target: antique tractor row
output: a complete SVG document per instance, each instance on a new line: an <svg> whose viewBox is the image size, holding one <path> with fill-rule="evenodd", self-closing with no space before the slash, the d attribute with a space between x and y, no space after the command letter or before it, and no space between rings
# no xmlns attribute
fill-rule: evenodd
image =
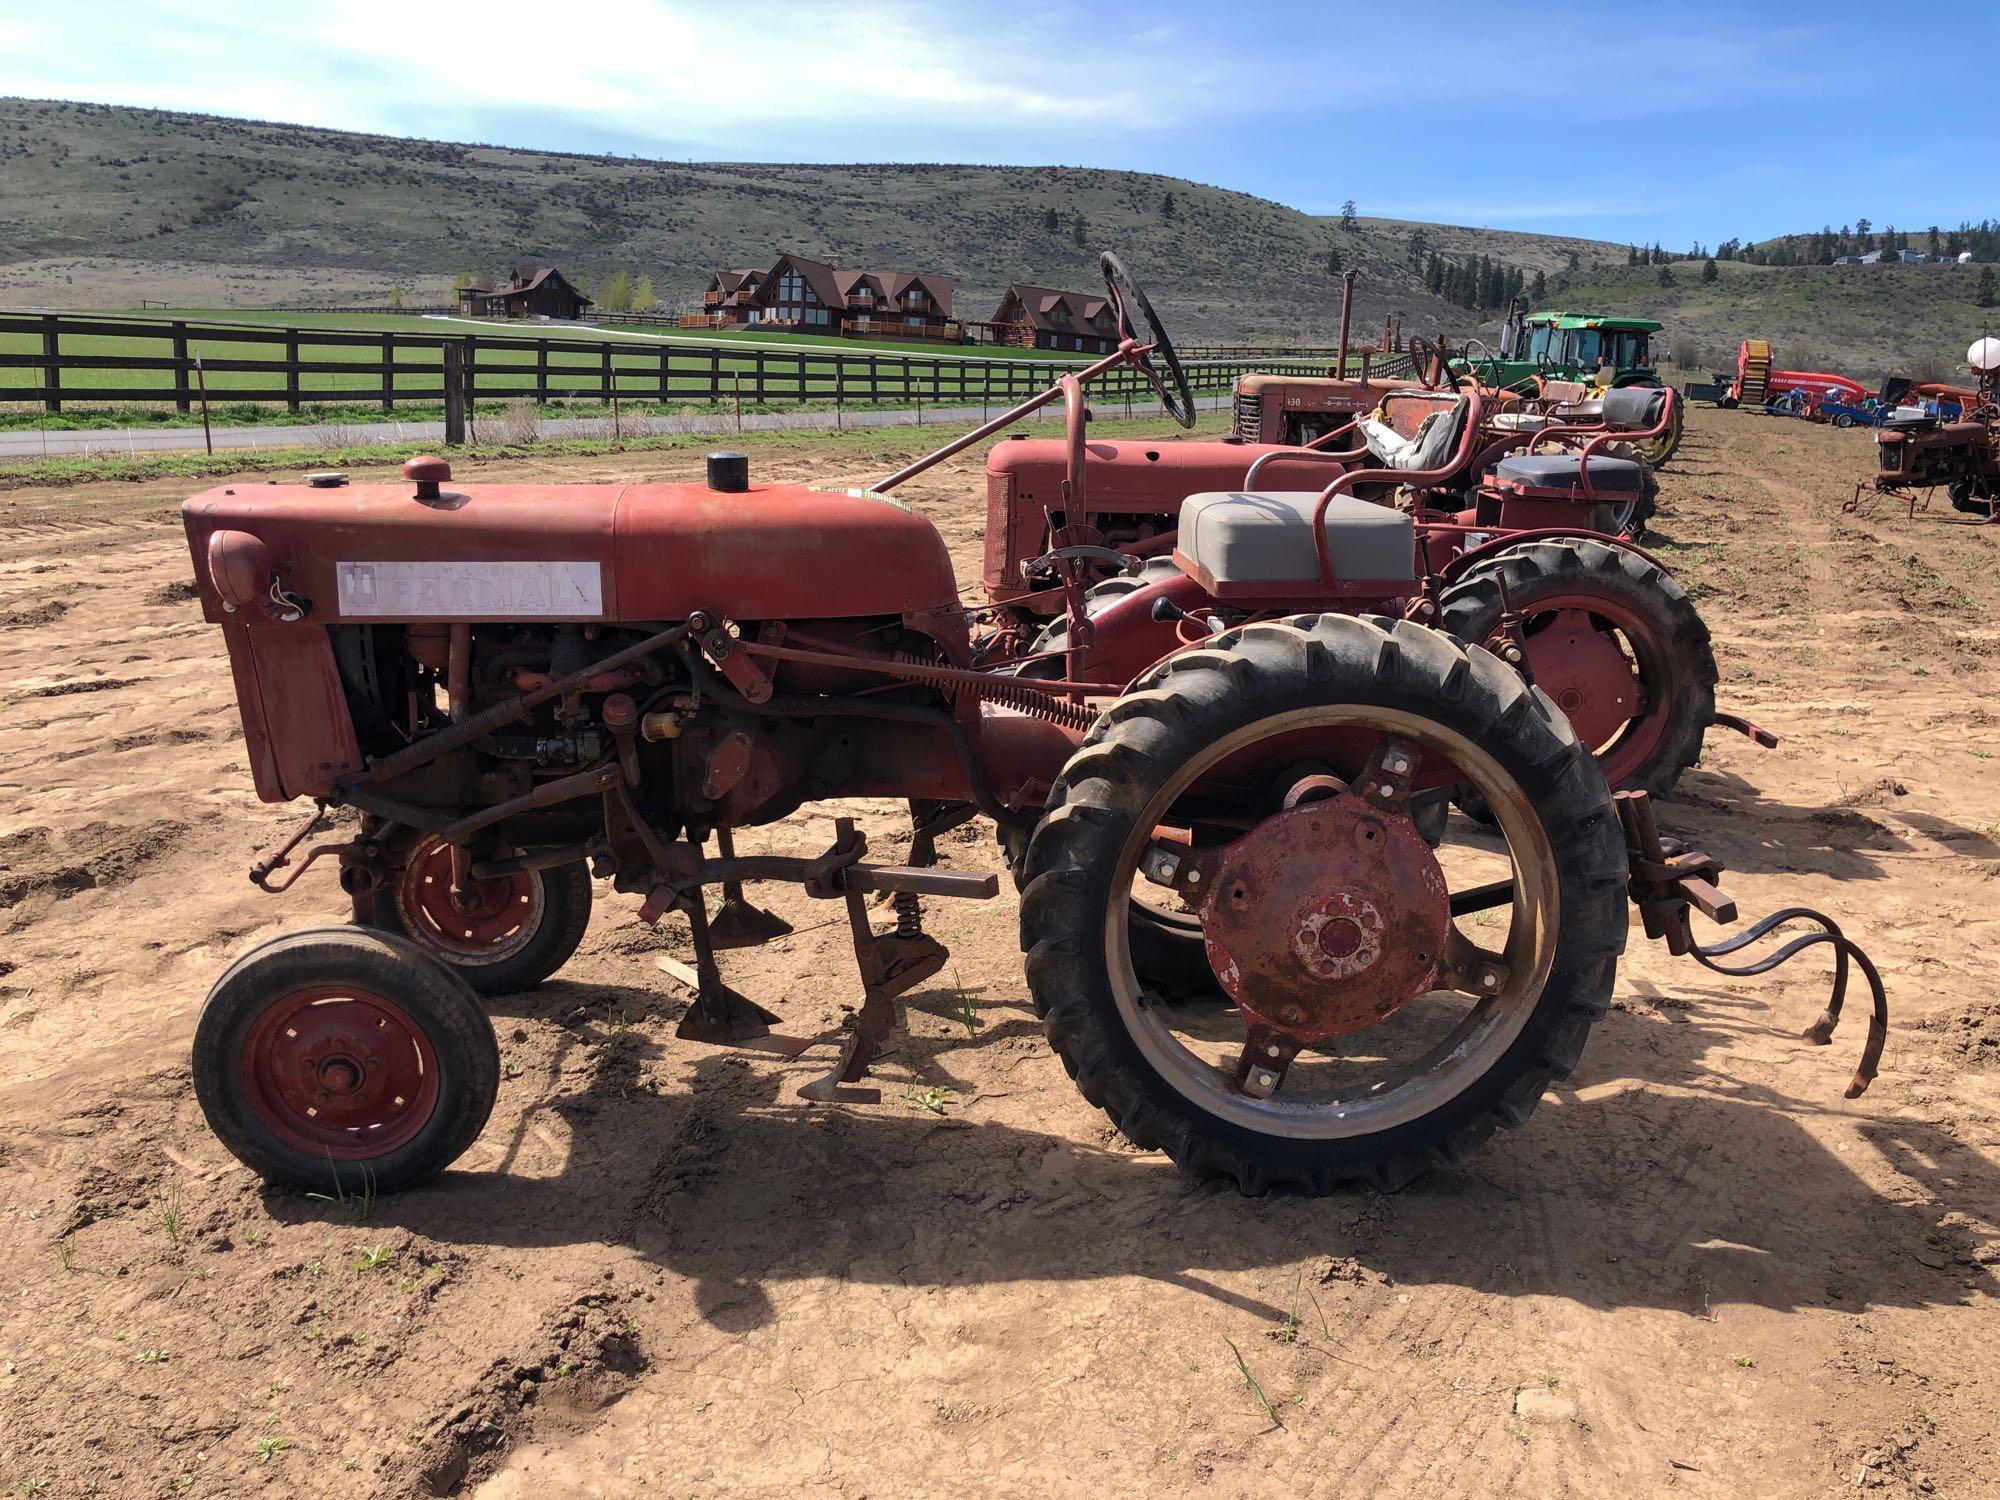
<svg viewBox="0 0 2000 1500"><path fill-rule="evenodd" d="M1116 353L866 493L752 482L739 455L713 460L706 484L455 486L442 462L413 460L404 486L218 488L183 508L203 610L228 642L255 785L264 799L315 798L316 812L252 877L275 889L330 855L363 923L278 938L240 957L215 984L195 1031L193 1080L211 1127L245 1164L282 1186L403 1188L448 1166L481 1132L500 1087L497 1046L474 989L517 986L573 949L590 901L585 865L641 900L641 919L685 918L697 961L682 1036L805 1047L723 982L716 954L787 930L743 896L746 882L781 880L845 905L863 998L813 1099L838 1099L885 1043L899 996L941 971L947 956L923 929L921 898L991 898L998 878L938 867L935 834L982 813L1015 853L1027 988L1068 1071L1131 1140L1244 1190L1398 1184L1527 1119L1547 1085L1568 1074L1610 998L1631 896L1651 933L1713 965L1688 934L1690 905L1731 921L1716 862L1660 838L1644 793L1613 795L1591 746L1517 662L1421 622L1439 607L1413 515L1355 498L1356 468L1304 492L1237 486L1185 498L1171 555L1183 581L1156 581L1093 617L1085 606L1101 544L1073 540L1062 506L1089 494L1083 382L1128 362L1186 419L1186 382L1144 295L1105 257L1122 336ZM1021 625L978 628L933 525L880 490L1056 399L1070 416L1063 487L1047 497L1065 639L1039 652L1016 649ZM830 798L900 798L916 818L909 864L877 865L849 820L817 856L738 855L732 834ZM1853 952L1876 993L1860 1088L1879 1054L1884 1001L1866 961L1831 927L1787 945L1832 944L1840 956L1829 1033ZM331 808L359 815L301 856ZM887 898L895 925L876 930L870 898ZM1481 430L1469 408L1454 453ZM1439 814L1454 801L1486 821Z"/></svg>

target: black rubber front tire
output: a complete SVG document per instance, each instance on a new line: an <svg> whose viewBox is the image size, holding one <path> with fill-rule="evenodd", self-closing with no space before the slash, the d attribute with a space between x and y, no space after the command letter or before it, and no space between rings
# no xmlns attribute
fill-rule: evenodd
<svg viewBox="0 0 2000 1500"><path fill-rule="evenodd" d="M1631 549L1588 538L1563 538L1519 544L1495 555L1455 581L1440 599L1439 627L1466 644L1484 644L1500 626L1504 583L1506 603L1525 616L1534 615L1538 600L1597 595L1646 622L1656 642L1668 700L1658 740L1642 756L1619 758L1607 774L1615 790L1642 790L1660 798L1669 795L1686 769L1698 762L1705 734L1715 715L1714 691L1718 675L1708 629L1684 589L1666 572Z"/></svg>
<svg viewBox="0 0 2000 1500"><path fill-rule="evenodd" d="M412 942L366 928L337 927L286 934L254 948L232 964L214 984L198 1020L191 1057L195 1093L211 1128L233 1155L274 1186L341 1196L404 1190L436 1175L462 1154L483 1130L497 1096L500 1074L497 1040L477 997L459 976ZM324 987L356 987L388 998L419 1026L437 1062L437 1094L428 1119L414 1137L382 1155L337 1161L289 1142L260 1113L245 1082L245 1046L265 1010L301 992Z"/></svg>
<svg viewBox="0 0 2000 1500"><path fill-rule="evenodd" d="M1498 1127L1524 1124L1550 1082L1572 1071L1592 1023L1608 1005L1626 927L1624 846L1603 777L1559 713L1496 659L1421 626L1342 616L1307 616L1243 626L1154 667L1104 713L1057 780L1029 847L1020 927L1029 987L1052 1044L1082 1092L1136 1145L1163 1150L1194 1177L1227 1179L1248 1195L1279 1185L1321 1195L1353 1182L1394 1190L1433 1166L1460 1162ZM1105 936L1110 905L1130 899L1119 886L1121 858L1151 802L1182 767L1217 741L1280 715L1331 705L1377 706L1421 717L1482 747L1526 797L1558 858L1551 967L1521 1028L1492 1066L1425 1114L1363 1134L1321 1138L1257 1130L1218 1115L1175 1086L1149 1061L1119 1008Z"/></svg>
<svg viewBox="0 0 2000 1500"><path fill-rule="evenodd" d="M402 871L392 871L390 880L375 893L372 926L410 941L461 975L478 994L490 996L521 992L536 987L562 967L576 951L585 935L593 903L593 888L587 865L581 861L531 873L539 887L540 913L533 931L506 955L488 960L457 952L430 940L422 928L405 919L398 896Z"/></svg>

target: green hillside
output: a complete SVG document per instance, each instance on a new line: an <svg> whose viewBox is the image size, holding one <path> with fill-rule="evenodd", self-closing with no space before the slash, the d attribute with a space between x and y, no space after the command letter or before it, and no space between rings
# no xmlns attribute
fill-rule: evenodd
<svg viewBox="0 0 2000 1500"><path fill-rule="evenodd" d="M1672 286L1661 285L1658 266L1593 268L1555 279L1549 300L1580 309L1654 317L1666 324L1661 357L1678 346L1696 368L1722 369L1733 364L1738 343L1748 336L1770 340L1780 368L1837 370L1875 386L1889 372L1938 379L1963 371L1964 350L1983 329L2000 323L1995 309L1975 306L1981 266L1900 265L1768 267L1733 261L1717 262L1717 280L1704 282L1699 261L1671 262Z"/></svg>
<svg viewBox="0 0 2000 1500"><path fill-rule="evenodd" d="M1473 315L1425 292L1415 244L1458 260L1479 256L1547 278L1551 297L1608 311L1653 314L1715 364L1749 334L1772 339L1785 363L1833 365L1867 378L1922 362L1955 362L1988 315L1971 305L1977 272L1957 267L1762 267L1722 261L1717 283L1701 283L1699 262L1674 263L1674 286L1661 287L1654 267L1627 268L1625 246L1554 236L1361 218L1350 225L1221 188L1149 174L1057 167L679 163L439 143L100 105L0 100L0 305L133 308L144 302L229 308L380 303L397 287L409 303L443 301L454 274L549 260L592 283L618 266L650 275L665 307L688 307L715 267L766 264L786 250L836 262L955 273L962 317L989 317L1009 281L1090 288L1098 248L1121 251L1185 343L1330 340L1340 291L1328 260L1362 272L1355 328L1365 340L1396 310L1409 333L1470 333Z"/></svg>
<svg viewBox="0 0 2000 1500"><path fill-rule="evenodd" d="M989 317L1010 281L1090 288L1098 248L1118 248L1186 341L1329 339L1339 300L1328 254L1362 273L1356 326L1377 329L1386 310L1401 310L1411 331L1460 326L1467 315L1424 293L1408 250L1419 227L1433 249L1456 256L1485 254L1531 271L1622 258L1624 248L1556 237L1362 219L1350 227L1241 193L1160 176L1104 170L917 165L684 164L426 142L105 106L0 99L0 302L132 307L142 300L229 306L380 299L399 284L410 301L441 299L454 273L546 259L593 281L618 265L649 274L665 304L692 298L717 266L767 264L785 249L841 263L945 271L959 276L961 315Z"/></svg>

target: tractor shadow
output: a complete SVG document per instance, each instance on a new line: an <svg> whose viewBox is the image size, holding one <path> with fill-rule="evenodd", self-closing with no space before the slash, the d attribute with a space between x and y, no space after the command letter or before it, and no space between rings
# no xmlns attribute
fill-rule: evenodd
<svg viewBox="0 0 2000 1500"><path fill-rule="evenodd" d="M1915 847L1898 829L1866 808L1793 803L1768 788L1731 773L1696 767L1685 775L1671 797L1656 804L1656 816L1662 829L1721 859L1729 869L1755 873L1810 873L1840 880L1888 878L1889 872L1876 856L1911 853Z"/></svg>
<svg viewBox="0 0 2000 1500"><path fill-rule="evenodd" d="M905 1037L877 1071L880 1106L812 1106L796 1088L829 1065L827 1050L797 1060L690 1047L654 1024L655 1038L576 1076L556 1067L540 1103L567 1123L569 1160L551 1176L517 1176L512 1146L493 1170L451 1173L437 1185L384 1202L378 1216L443 1242L516 1247L630 1245L665 1272L693 1281L697 1306L712 1325L739 1332L772 1324L787 1285L826 1279L915 1288L1137 1276L1279 1320L1283 1298L1239 1291L1242 1275L1295 1269L1368 1286L1459 1287L1497 1296L1552 1295L1593 1308L1659 1308L1702 1318L1728 1303L1776 1309L1957 1306L2000 1292L1973 1227L2000 1223L2000 1187L1983 1158L1943 1130L1838 1095L1863 1022L1851 1015L1829 1053L1810 1048L1735 991L1680 987L1672 999L1629 979L1573 1079L1551 1093L1525 1129L1500 1132L1463 1168L1435 1173L1394 1197L1357 1189L1319 1200L1283 1195L1254 1200L1182 1177L1161 1155L1130 1150L1073 1092L1014 995L979 997L989 1023L974 1035ZM1774 1044L1809 1054L1808 1097L1723 1075L1732 1058L1752 1058L1764 1074ZM955 987L913 996L916 1009L948 1017L961 996ZM639 1076L660 1062L686 1064L687 1087ZM928 1108L920 1090L950 1078L950 1102Z"/></svg>

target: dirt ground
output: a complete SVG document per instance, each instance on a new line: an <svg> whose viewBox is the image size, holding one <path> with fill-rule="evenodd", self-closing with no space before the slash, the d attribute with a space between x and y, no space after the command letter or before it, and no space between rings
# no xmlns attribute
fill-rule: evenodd
<svg viewBox="0 0 2000 1500"><path fill-rule="evenodd" d="M375 1202L266 1197L208 1132L190 1091L185 1051L204 992L232 956L272 933L344 916L330 871L273 900L246 883L247 863L298 815L252 796L220 639L190 604L171 482L0 496L0 1487L42 1494L836 1494L1763 1495L2000 1493L2000 1177L2000 885L1998 532L1955 524L1948 508L1843 517L1838 503L1871 461L1865 435L1703 410L1664 485L1661 550L1703 596L1731 706L1784 736L1775 753L1719 731L1662 822L1722 856L1747 913L1799 900L1833 911L1882 964L1895 1015L1884 1075L1861 1101L1840 1096L1862 1039L1858 1018L1825 1050L1797 1039L1825 994L1818 958L1760 980L1721 981L1637 937L1580 1069L1527 1126L1399 1195L1245 1201L1125 1147L1070 1085L1034 1023L1016 949L1013 903L932 903L951 981L919 992L875 1105L808 1106L795 1093L817 1062L700 1048L672 1036L683 1001L655 964L681 940L643 928L605 887L580 955L547 987L494 1004L506 1075L490 1126L459 1169L429 1189ZM835 909L764 887L800 931L765 951L725 956L732 980L805 1031L833 1025L852 969ZM976 457L926 479L920 497L975 580L981 495ZM482 474L691 475L693 454L515 464ZM831 817L822 810L767 832L769 848L824 848ZM989 834L972 827L947 852L961 868L999 868ZM896 849L900 816L867 806L878 851Z"/></svg>

